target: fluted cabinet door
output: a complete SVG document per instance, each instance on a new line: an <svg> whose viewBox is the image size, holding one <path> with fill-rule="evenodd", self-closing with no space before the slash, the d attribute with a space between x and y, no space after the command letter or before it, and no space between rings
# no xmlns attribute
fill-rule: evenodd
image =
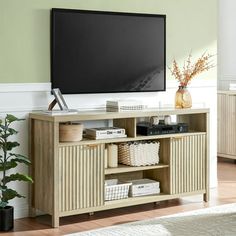
<svg viewBox="0 0 236 236"><path fill-rule="evenodd" d="M171 149L170 154L170 193L173 194L192 192L206 189L206 134L197 134L199 135L185 136L178 138L172 138L170 148Z"/></svg>
<svg viewBox="0 0 236 236"><path fill-rule="evenodd" d="M218 125L217 123L218 129L218 133L217 140L218 138L217 147L217 151L220 157L222 155L220 154L232 156L231 157L236 156L236 94L218 94Z"/></svg>
<svg viewBox="0 0 236 236"><path fill-rule="evenodd" d="M65 146L59 148L59 171L60 175L59 198L60 212L72 211L85 208L89 208L104 205L104 148L105 148L104 144L101 144L93 146L84 145L74 146Z"/></svg>

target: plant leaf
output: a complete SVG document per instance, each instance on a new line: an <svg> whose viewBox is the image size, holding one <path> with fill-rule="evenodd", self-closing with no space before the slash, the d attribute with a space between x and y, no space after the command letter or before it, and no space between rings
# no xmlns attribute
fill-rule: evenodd
<svg viewBox="0 0 236 236"><path fill-rule="evenodd" d="M19 146L21 145L17 142L13 142L9 141L7 142L6 143L6 150L9 151L10 151L14 148L18 146Z"/></svg>
<svg viewBox="0 0 236 236"><path fill-rule="evenodd" d="M0 208L5 208L7 206L8 202L0 201Z"/></svg>
<svg viewBox="0 0 236 236"><path fill-rule="evenodd" d="M5 167L2 162L1 164L0 162L0 171L3 171L4 169L7 170L14 168L18 165L17 164L15 161L11 160L6 162L5 163Z"/></svg>
<svg viewBox="0 0 236 236"><path fill-rule="evenodd" d="M7 186L1 186L0 184L0 191L5 191L7 188Z"/></svg>
<svg viewBox="0 0 236 236"><path fill-rule="evenodd" d="M13 181L21 181L30 182L32 183L33 181L31 177L27 175L16 173L17 174L12 174L9 176L4 176L6 177L1 180L4 181L5 184L10 182Z"/></svg>
<svg viewBox="0 0 236 236"><path fill-rule="evenodd" d="M16 130L12 128L9 128L6 130L7 132L1 135L1 137L6 139L7 138L12 135L14 135L18 133L18 131L16 131Z"/></svg>
<svg viewBox="0 0 236 236"><path fill-rule="evenodd" d="M15 121L21 121L25 119L20 119L14 116L15 115L7 114L6 116L6 120L9 124Z"/></svg>
<svg viewBox="0 0 236 236"><path fill-rule="evenodd" d="M1 124L0 123L0 128L3 130L5 130L6 126Z"/></svg>
<svg viewBox="0 0 236 236"><path fill-rule="evenodd" d="M29 165L31 162L28 158L20 154L10 153L9 152L9 156L13 157L13 156L17 158L15 158L10 159L16 162L23 163L27 165Z"/></svg>
<svg viewBox="0 0 236 236"><path fill-rule="evenodd" d="M8 128L7 133L8 131L10 135L17 134L19 132L17 131L16 130L12 128Z"/></svg>
<svg viewBox="0 0 236 236"><path fill-rule="evenodd" d="M25 198L25 197L19 194L14 190L9 188L8 188L3 192L2 193L2 202L4 202L8 204L8 201L16 197L21 198Z"/></svg>

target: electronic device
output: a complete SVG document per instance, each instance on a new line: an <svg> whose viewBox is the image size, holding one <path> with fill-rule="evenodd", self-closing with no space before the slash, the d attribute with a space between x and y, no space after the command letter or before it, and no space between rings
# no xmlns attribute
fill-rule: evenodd
<svg viewBox="0 0 236 236"><path fill-rule="evenodd" d="M150 135L157 135L166 134L177 133L181 133L188 132L188 124L184 123L173 123L169 125L164 124L152 125L148 122L141 122L137 124L137 133L143 135L147 136Z"/></svg>
<svg viewBox="0 0 236 236"><path fill-rule="evenodd" d="M111 112L116 112L129 111L133 111L142 110L148 107L144 105L143 105L142 101L134 100L117 100L115 101L107 101L106 104L106 111Z"/></svg>
<svg viewBox="0 0 236 236"><path fill-rule="evenodd" d="M60 88L63 94L94 93L135 92L165 91L166 85L166 15L108 12L65 9L52 9L51 16L51 78L52 88Z"/></svg>

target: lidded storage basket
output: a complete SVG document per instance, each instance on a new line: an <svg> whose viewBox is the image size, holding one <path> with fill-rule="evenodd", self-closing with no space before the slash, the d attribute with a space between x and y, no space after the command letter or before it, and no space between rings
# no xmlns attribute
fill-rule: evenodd
<svg viewBox="0 0 236 236"><path fill-rule="evenodd" d="M119 144L118 149L118 159L119 163L131 166L142 166L158 164L159 162L159 151L160 143L156 141L143 141L139 142L131 142L123 143Z"/></svg>
<svg viewBox="0 0 236 236"><path fill-rule="evenodd" d="M82 140L83 128L83 124L77 123L61 123L59 126L59 141L62 142L77 142Z"/></svg>

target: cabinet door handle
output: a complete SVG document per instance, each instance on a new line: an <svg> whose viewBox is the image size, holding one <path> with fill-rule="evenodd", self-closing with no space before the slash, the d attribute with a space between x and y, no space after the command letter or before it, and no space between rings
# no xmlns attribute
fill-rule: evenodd
<svg viewBox="0 0 236 236"><path fill-rule="evenodd" d="M170 139L175 140L180 140L184 138L184 136L180 136L178 137L173 137Z"/></svg>
<svg viewBox="0 0 236 236"><path fill-rule="evenodd" d="M94 148L98 146L98 144L87 144L86 147L89 148Z"/></svg>

